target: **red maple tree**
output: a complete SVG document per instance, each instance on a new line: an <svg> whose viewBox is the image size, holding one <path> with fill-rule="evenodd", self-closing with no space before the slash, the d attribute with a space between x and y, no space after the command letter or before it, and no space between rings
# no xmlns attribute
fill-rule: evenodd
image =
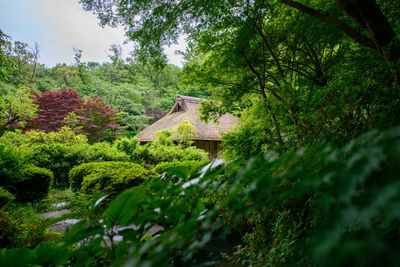
<svg viewBox="0 0 400 267"><path fill-rule="evenodd" d="M24 130L36 130L48 132L52 131L56 131L67 124L64 119L70 112L74 111L83 103L83 99L79 96L76 90L70 89L65 90L55 91L48 91L41 94L35 92L33 99L34 99L33 103L38 105L37 117L35 119L28 121L27 125L25 126Z"/></svg>
<svg viewBox="0 0 400 267"><path fill-rule="evenodd" d="M96 96L92 96L82 103L75 112L76 114L76 119L75 126L79 132L87 136L89 143L93 143L105 138L115 136L119 134L115 131L124 128L117 123L119 111L113 109L106 105L104 100Z"/></svg>

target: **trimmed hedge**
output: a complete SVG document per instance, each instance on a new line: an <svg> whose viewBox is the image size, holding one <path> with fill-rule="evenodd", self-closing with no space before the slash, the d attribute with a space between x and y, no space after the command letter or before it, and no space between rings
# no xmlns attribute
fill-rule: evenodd
<svg viewBox="0 0 400 267"><path fill-rule="evenodd" d="M2 187L0 187L0 208L1 208L7 205L12 202L15 198L13 194L12 194Z"/></svg>
<svg viewBox="0 0 400 267"><path fill-rule="evenodd" d="M182 161L197 160L199 161L208 159L207 152L201 149L194 147L190 147L184 148L179 145L168 146L160 145L158 146L150 146L149 152L151 158L149 163L158 164L163 162Z"/></svg>
<svg viewBox="0 0 400 267"><path fill-rule="evenodd" d="M71 188L75 191L81 190L86 193L95 193L100 191L105 192L119 192L125 189L138 185L146 179L155 175L154 171L150 171L137 164L128 162L93 162L83 164L72 169L69 174Z"/></svg>
<svg viewBox="0 0 400 267"><path fill-rule="evenodd" d="M53 174L50 170L43 168L37 167L32 165L24 169L22 173L24 179L16 183L15 185L17 192L16 196L18 201L29 201L38 200L42 199L47 196L51 185L54 178Z"/></svg>
<svg viewBox="0 0 400 267"><path fill-rule="evenodd" d="M116 141L114 147L120 151L127 153L130 157L131 161L139 164L156 165L163 162L182 161L195 160L199 161L208 159L208 155L204 150L193 147L186 147L186 148L181 145L177 145L173 144L167 145L156 143L141 145L138 143L137 139L124 139Z"/></svg>
<svg viewBox="0 0 400 267"><path fill-rule="evenodd" d="M106 143L97 143L93 145L84 144L76 145L55 144L45 145L36 145L31 147L26 150L27 158L37 166L50 169L54 174L54 187L59 188L65 188L69 187L69 183L68 172L74 167L84 163L91 162L114 161L129 161L129 157L123 152L117 150Z"/></svg>
<svg viewBox="0 0 400 267"><path fill-rule="evenodd" d="M104 164L100 164L97 162L93 162L89 163L85 163L75 167L70 170L68 175L69 177L69 183L72 190L76 192L80 190L82 185L83 179L85 176L89 175L94 172L98 171L102 168L106 168L108 166L107 165L115 163L116 162L104 162Z"/></svg>
<svg viewBox="0 0 400 267"><path fill-rule="evenodd" d="M157 165L153 168L154 172L161 174L171 169L178 167L184 167L190 172L194 171L195 170L201 166L204 165L210 161L208 160L204 160L200 161L196 160L180 161L175 160L171 162L163 162Z"/></svg>
<svg viewBox="0 0 400 267"><path fill-rule="evenodd" d="M25 163L25 159L13 149L2 144L0 144L0 186L7 187L12 186L13 184L21 179L21 171Z"/></svg>
<svg viewBox="0 0 400 267"><path fill-rule="evenodd" d="M127 162L118 162L112 161L108 162L95 162L85 163L75 167L69 171L69 182L73 191L79 191L81 188L84 177L94 173L101 173L105 171L105 170L119 168L130 168L133 164L133 163Z"/></svg>

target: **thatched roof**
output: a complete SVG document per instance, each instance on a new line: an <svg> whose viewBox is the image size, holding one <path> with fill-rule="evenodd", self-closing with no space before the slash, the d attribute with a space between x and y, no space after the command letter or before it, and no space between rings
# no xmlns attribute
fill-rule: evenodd
<svg viewBox="0 0 400 267"><path fill-rule="evenodd" d="M199 98L179 95L176 99L175 105L167 115L141 131L141 132L137 137L142 142L149 142L155 140L155 132L166 129L171 130L176 126L180 125L184 121L189 121L197 130L197 137L192 140L205 140L222 141L222 134L229 132L232 128L238 124L237 119L231 114L226 114L220 117L218 125L210 121L207 124L200 120L199 111L200 106L199 102L206 100Z"/></svg>

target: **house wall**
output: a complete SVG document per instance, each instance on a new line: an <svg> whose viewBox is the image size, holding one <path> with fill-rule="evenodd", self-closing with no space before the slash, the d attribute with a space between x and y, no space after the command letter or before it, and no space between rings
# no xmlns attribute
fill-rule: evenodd
<svg viewBox="0 0 400 267"><path fill-rule="evenodd" d="M216 158L220 149L220 141L199 140L195 140L194 144L195 146L208 152L208 155L210 159Z"/></svg>

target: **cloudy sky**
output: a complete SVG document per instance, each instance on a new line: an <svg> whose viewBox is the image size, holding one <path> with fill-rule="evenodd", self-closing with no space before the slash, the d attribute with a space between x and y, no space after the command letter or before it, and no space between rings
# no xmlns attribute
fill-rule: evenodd
<svg viewBox="0 0 400 267"><path fill-rule="evenodd" d="M84 11L77 0L0 0L0 29L6 34L11 36L13 40L23 41L32 46L36 40L40 46L40 57L39 62L48 66L54 66L58 63L65 63L69 64L73 63L74 57L73 47L78 48L83 50L82 57L82 61L94 61L101 62L108 61L109 47L113 44L120 44L123 48L124 56L127 56L129 51L131 51L133 46L129 43L124 45L125 37L123 28L112 28L108 27L104 28L98 25L98 20L95 15ZM165 47L165 51L171 64L182 66L182 58L174 53L177 50L185 50L185 41L180 40L178 45L174 45L170 47Z"/></svg>

